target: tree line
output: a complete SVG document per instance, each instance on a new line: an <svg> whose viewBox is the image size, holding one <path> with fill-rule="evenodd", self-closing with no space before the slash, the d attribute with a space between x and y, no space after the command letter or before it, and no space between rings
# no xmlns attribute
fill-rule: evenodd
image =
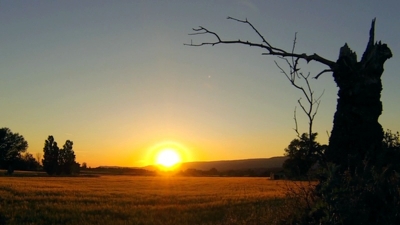
<svg viewBox="0 0 400 225"><path fill-rule="evenodd" d="M80 164L76 162L76 157L73 148L73 142L69 140L66 141L62 148L59 148L53 136L50 135L45 142L43 152L43 159L39 156L35 159L31 153L27 152L28 143L23 136L18 133L14 133L8 128L5 127L0 129L0 169L5 169L6 173L10 175L14 173L14 170L43 170L50 175L62 175L60 174L69 175L79 173Z"/></svg>

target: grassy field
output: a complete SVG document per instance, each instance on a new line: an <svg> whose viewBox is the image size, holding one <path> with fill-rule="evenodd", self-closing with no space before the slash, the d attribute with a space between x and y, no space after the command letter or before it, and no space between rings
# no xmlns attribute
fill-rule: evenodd
<svg viewBox="0 0 400 225"><path fill-rule="evenodd" d="M0 177L0 212L6 219L6 224L161 224L165 225L172 224L269 224L274 217L274 211L280 204L285 188L285 181L274 181L263 178L234 178L212 177L144 177L122 176L84 177L42 177Z"/></svg>

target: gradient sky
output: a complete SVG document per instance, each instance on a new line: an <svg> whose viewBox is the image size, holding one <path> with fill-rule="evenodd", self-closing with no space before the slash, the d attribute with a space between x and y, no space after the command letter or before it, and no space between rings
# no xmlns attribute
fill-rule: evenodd
<svg viewBox="0 0 400 225"><path fill-rule="evenodd" d="M176 147L183 153L186 161L237 159L280 156L291 140L295 138L293 112L301 93L292 87L276 66L272 56L262 56L261 49L244 46L187 47L182 43L213 41L213 36L188 36L192 28L201 25L220 34L222 38L260 41L248 26L226 19L227 16L250 20L274 46L290 50L295 32L297 32L297 52L311 54L315 52L336 62L340 47L346 43L361 56L366 46L371 20L376 17L376 39L388 44L395 56L385 63L382 98L384 109L380 121L384 129L400 130L400 76L399 71L400 55L400 2L396 0L376 1L246 1L242 0L186 1L93 1L69 0L65 1L0 1L0 110L0 127L6 127L23 135L28 142L30 153L43 152L44 140L52 134L61 147L68 138L73 141L78 163L86 162L90 166L108 165L131 166L143 166L151 163L155 151L163 147ZM330 73L311 81L316 93L325 92L313 129L319 133L319 142L327 143L327 131L331 131L336 102L337 88ZM301 64L303 72L318 73L323 67L317 63ZM299 130L307 132L307 120L298 109Z"/></svg>

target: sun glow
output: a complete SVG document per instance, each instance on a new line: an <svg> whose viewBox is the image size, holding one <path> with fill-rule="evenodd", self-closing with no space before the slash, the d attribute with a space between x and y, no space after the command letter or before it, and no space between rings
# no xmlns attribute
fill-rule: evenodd
<svg viewBox="0 0 400 225"><path fill-rule="evenodd" d="M159 169L168 171L177 169L180 165L180 164L184 162L188 162L193 160L191 152L191 149L180 143L175 141L167 140L157 142L157 143L153 145L148 147L146 157L145 155L144 161L146 161L146 165L150 165L157 166Z"/></svg>
<svg viewBox="0 0 400 225"><path fill-rule="evenodd" d="M181 162L181 158L179 154L176 150L172 149L163 149L157 154L156 161L157 164L165 167L170 168Z"/></svg>

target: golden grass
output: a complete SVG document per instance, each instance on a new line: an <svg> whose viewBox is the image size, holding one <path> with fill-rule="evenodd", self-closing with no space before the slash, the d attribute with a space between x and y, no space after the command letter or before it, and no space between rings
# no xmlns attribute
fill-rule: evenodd
<svg viewBox="0 0 400 225"><path fill-rule="evenodd" d="M7 219L7 224L164 224L268 224L274 216L273 212L279 206L287 184L283 181L274 181L263 178L233 178L211 177L143 177L121 176L104 176L100 177L0 177L0 211Z"/></svg>

